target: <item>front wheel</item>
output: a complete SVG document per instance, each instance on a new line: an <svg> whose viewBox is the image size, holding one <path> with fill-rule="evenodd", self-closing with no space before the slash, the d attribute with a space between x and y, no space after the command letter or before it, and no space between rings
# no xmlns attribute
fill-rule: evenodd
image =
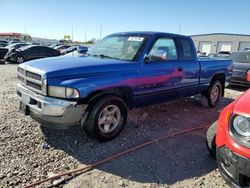
<svg viewBox="0 0 250 188"><path fill-rule="evenodd" d="M206 135L206 145L208 150L210 154L213 158L216 158L216 144L215 139L216 141L216 135L217 121L213 123L208 129Z"/></svg>
<svg viewBox="0 0 250 188"><path fill-rule="evenodd" d="M102 98L92 106L87 117L85 122L82 123L83 128L85 131L90 137L102 142L110 140L114 138L119 135L126 123L127 119L127 108L125 103L121 98L116 96L110 95L111 96L106 96Z"/></svg>

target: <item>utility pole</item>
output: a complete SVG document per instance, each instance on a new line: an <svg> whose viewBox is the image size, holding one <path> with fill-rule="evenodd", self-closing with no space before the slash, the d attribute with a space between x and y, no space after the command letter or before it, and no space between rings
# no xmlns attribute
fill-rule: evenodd
<svg viewBox="0 0 250 188"><path fill-rule="evenodd" d="M73 43L73 27L72 25L72 31L71 36L72 38L71 39Z"/></svg>
<svg viewBox="0 0 250 188"><path fill-rule="evenodd" d="M86 29L85 32L85 42L87 42L87 38Z"/></svg>
<svg viewBox="0 0 250 188"><path fill-rule="evenodd" d="M180 23L179 28L179 34L181 34L182 25Z"/></svg>
<svg viewBox="0 0 250 188"><path fill-rule="evenodd" d="M24 38L25 43L26 41L26 26L25 24L24 31L24 35L25 33Z"/></svg>
<svg viewBox="0 0 250 188"><path fill-rule="evenodd" d="M101 22L100 29L100 40L102 37L102 24Z"/></svg>

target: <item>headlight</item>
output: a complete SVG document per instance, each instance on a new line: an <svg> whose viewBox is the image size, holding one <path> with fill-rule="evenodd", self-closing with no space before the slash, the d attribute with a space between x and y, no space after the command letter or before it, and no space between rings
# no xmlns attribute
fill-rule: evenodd
<svg viewBox="0 0 250 188"><path fill-rule="evenodd" d="M69 98L79 98L79 93L77 89L71 88L66 88L66 97Z"/></svg>
<svg viewBox="0 0 250 188"><path fill-rule="evenodd" d="M77 89L73 88L60 87L54 86L49 86L48 89L48 95L52 97L65 98L79 98L79 93Z"/></svg>
<svg viewBox="0 0 250 188"><path fill-rule="evenodd" d="M237 116L233 119L233 127L236 132L240 135L242 136L249 137L250 135L250 118L249 118L242 116L239 115Z"/></svg>

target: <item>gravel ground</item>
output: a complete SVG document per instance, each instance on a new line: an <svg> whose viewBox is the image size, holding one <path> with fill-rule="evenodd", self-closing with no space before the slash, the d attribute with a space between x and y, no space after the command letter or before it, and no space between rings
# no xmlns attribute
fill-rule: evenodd
<svg viewBox="0 0 250 188"><path fill-rule="evenodd" d="M145 108L134 110L129 113L129 119L126 127L122 133L118 138L106 143L98 143L88 138L77 126L65 131L50 130L45 128L41 128L40 124L18 112L18 102L15 88L17 80L16 75L16 65L0 65L0 102L1 106L0 111L0 187L21 187L36 180L40 180L49 176L89 164L121 151L161 136L189 128L209 125L214 122L217 118L221 109L244 91L238 88L226 89L226 94L220 105L213 109L208 109L201 107L196 99L192 98L152 106ZM206 129L174 137L134 152L111 162L98 167L69 181L64 181L62 185L56 184L61 181L50 182L40 185L42 187L55 186L73 187L77 188L82 187L174 187L228 187L221 177L217 169L215 161L208 156L205 144L205 135Z"/></svg>

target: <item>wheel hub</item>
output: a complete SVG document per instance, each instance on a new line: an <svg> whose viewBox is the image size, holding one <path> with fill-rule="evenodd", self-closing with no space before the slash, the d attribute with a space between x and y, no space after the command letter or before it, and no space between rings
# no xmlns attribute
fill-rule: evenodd
<svg viewBox="0 0 250 188"><path fill-rule="evenodd" d="M100 130L104 133L109 133L115 130L118 126L120 122L121 118L121 113L119 108L115 105L109 105L105 107L100 114L98 120L98 125Z"/></svg>
<svg viewBox="0 0 250 188"><path fill-rule="evenodd" d="M25 60L21 57L17 57L17 63L23 63L24 61Z"/></svg>
<svg viewBox="0 0 250 188"><path fill-rule="evenodd" d="M210 98L211 96L211 101L214 103L217 101L220 94L220 90L218 86L216 84L212 89L211 94Z"/></svg>

